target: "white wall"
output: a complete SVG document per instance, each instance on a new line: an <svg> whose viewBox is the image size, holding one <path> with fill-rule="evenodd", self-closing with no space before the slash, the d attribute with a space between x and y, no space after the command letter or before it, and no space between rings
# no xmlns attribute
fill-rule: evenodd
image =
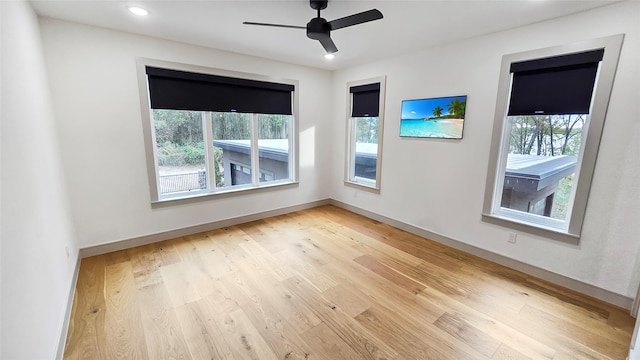
<svg viewBox="0 0 640 360"><path fill-rule="evenodd" d="M2 210L2 192L0 187L0 324L2 319L2 290L3 286L2 273ZM2 13L3 8L0 3L0 55L1 55L2 45L2 36L1 36L3 28L2 21L3 18ZM0 131L0 180L2 175L2 137ZM2 86L0 82L0 130L1 129L2 119L2 115L1 111L2 107ZM2 353L2 345L3 341L2 332L2 326L0 325L0 357ZM0 81L2 76L1 70L2 68L2 55L0 57Z"/></svg>
<svg viewBox="0 0 640 360"><path fill-rule="evenodd" d="M1 260L2 290L1 309L2 349L0 359L51 359L55 357L78 253L64 178L44 64L37 18L28 3L22 1L0 2L2 20L1 119L1 166L1 205L2 219L1 238L2 256ZM69 250L70 256L66 255L65 247Z"/></svg>
<svg viewBox="0 0 640 360"><path fill-rule="evenodd" d="M334 72L334 124L338 136L334 158L344 159L344 136L346 112L346 82L387 74L386 101L381 190L379 195L343 186L343 162L334 162L332 182L333 197L338 200L445 236L496 253L632 298L635 296L640 274L636 261L640 245L640 146L640 116L637 96L640 92L640 27L640 2L624 2L580 14L464 41L388 60ZM508 229L482 222L481 217L500 65L502 55L617 34L626 33L612 95L589 200L580 245L574 246L552 240L520 233L516 245L506 243ZM467 94L468 98L464 137L462 141L399 138L400 103L402 99L448 96Z"/></svg>
<svg viewBox="0 0 640 360"><path fill-rule="evenodd" d="M636 320L635 327L634 325L634 330L631 341L630 351L627 360L640 360L640 344L638 338L638 337L640 330L640 321ZM638 310L634 315L637 320L638 316Z"/></svg>
<svg viewBox="0 0 640 360"><path fill-rule="evenodd" d="M2 290L3 286L2 273L2 207L2 192L0 188L0 324L2 319ZM0 53L1 56L2 45L2 36L1 36L3 28L2 21L3 18L2 13L3 8L0 3ZM2 137L0 131L0 180L2 175ZM2 107L2 86L0 82L0 129L1 129L2 119L2 115L1 111ZM2 353L2 345L3 341L2 332L2 326L0 325L0 357ZM2 58L0 55L0 81L1 81Z"/></svg>
<svg viewBox="0 0 640 360"><path fill-rule="evenodd" d="M330 108L331 75L328 71L308 68L205 48L50 19L40 19L46 61L60 134L65 141L60 145L80 247L84 247L142 236L305 203L329 197L329 187L325 185L329 168L325 147L331 135ZM300 186L228 197L218 197L185 204L174 204L158 208L151 208L143 139L140 103L135 62L136 56L290 79L299 80Z"/></svg>

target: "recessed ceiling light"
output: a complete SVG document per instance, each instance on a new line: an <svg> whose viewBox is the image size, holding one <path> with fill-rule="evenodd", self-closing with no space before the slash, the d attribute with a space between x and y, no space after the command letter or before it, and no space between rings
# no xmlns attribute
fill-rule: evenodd
<svg viewBox="0 0 640 360"><path fill-rule="evenodd" d="M138 16L146 16L150 13L148 11L142 8L138 7L130 7L128 8L130 12Z"/></svg>
<svg viewBox="0 0 640 360"><path fill-rule="evenodd" d="M325 59L330 60L334 58L336 56L332 53L328 53L324 55Z"/></svg>

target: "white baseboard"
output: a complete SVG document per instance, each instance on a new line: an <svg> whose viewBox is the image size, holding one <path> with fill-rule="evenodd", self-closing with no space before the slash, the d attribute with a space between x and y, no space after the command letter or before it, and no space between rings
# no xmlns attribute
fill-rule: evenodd
<svg viewBox="0 0 640 360"><path fill-rule="evenodd" d="M571 278L497 254L459 241L437 233L391 218L336 200L331 199L330 203L338 207L387 224L419 236L465 252L544 280L595 298L628 310L632 309L633 299Z"/></svg>
<svg viewBox="0 0 640 360"><path fill-rule="evenodd" d="M213 230L221 228L289 213L329 204L330 199L325 199L307 203L246 215L178 229L143 236L130 239L121 240L83 248L80 249L80 258L88 257L126 249L180 237Z"/></svg>
<svg viewBox="0 0 640 360"><path fill-rule="evenodd" d="M75 292L76 287L79 274L80 265L81 261L81 257L78 255L76 259L74 271L68 294L67 305L65 312L62 328L60 332L60 337L59 342L57 346L56 355L55 359L59 360L63 359L69 326Z"/></svg>

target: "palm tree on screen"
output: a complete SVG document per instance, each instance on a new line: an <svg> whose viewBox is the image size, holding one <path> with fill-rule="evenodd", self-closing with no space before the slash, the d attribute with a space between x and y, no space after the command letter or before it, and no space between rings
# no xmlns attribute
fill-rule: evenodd
<svg viewBox="0 0 640 360"><path fill-rule="evenodd" d="M443 111L442 107L438 106L437 106L433 109L433 113L434 117L438 118L442 116L442 111Z"/></svg>
<svg viewBox="0 0 640 360"><path fill-rule="evenodd" d="M453 115L456 118L462 119L465 115L466 104L466 100L460 100L459 98L455 98L448 104L448 108L449 114Z"/></svg>

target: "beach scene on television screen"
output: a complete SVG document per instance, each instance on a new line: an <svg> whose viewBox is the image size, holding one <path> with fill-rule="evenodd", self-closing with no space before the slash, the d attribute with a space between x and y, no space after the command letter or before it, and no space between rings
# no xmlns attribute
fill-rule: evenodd
<svg viewBox="0 0 640 360"><path fill-rule="evenodd" d="M402 103L402 110L400 128L400 136L407 137L421 137L434 138L461 139L463 130L466 106L466 96L450 96L452 97L431 98L427 99L405 100Z"/></svg>

